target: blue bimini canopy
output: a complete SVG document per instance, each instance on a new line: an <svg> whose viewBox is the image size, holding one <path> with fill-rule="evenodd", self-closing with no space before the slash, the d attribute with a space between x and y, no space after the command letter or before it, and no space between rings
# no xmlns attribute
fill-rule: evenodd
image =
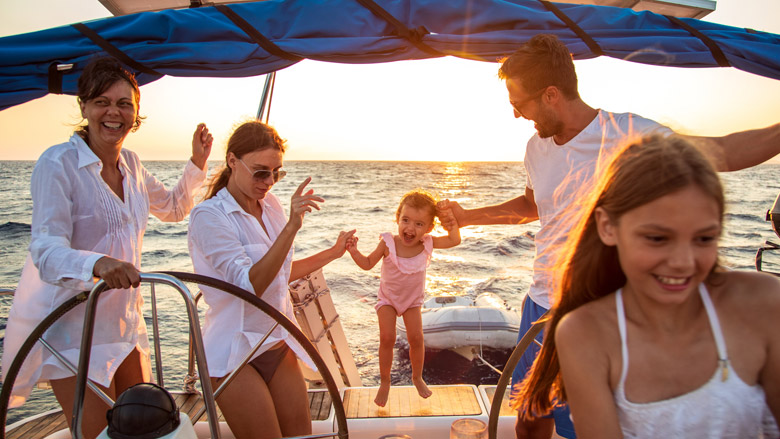
<svg viewBox="0 0 780 439"><path fill-rule="evenodd" d="M536 0L267 0L267 1L134 14L91 21L30 33L0 38L0 110L52 93L75 94L77 79L84 65L95 55L114 55L136 72L140 84L149 83L165 75L188 77L246 77L277 71L304 59L343 63L374 63L448 56L493 62L511 53L538 32L558 35L577 60L605 56L648 64L684 67L731 67L780 80L780 35L614 7L558 3Z"/></svg>

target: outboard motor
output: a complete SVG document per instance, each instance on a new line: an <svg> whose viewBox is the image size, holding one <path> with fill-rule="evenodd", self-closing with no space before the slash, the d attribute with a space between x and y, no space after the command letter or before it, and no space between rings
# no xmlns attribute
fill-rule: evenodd
<svg viewBox="0 0 780 439"><path fill-rule="evenodd" d="M780 237L780 194L779 193L771 209L767 211L766 220L771 221L774 232Z"/></svg>
<svg viewBox="0 0 780 439"><path fill-rule="evenodd" d="M198 439L188 415L180 413L175 401L169 392L163 388L152 383L142 383L133 386L124 391L117 399L112 409L107 412L108 427L98 436L98 439Z"/></svg>

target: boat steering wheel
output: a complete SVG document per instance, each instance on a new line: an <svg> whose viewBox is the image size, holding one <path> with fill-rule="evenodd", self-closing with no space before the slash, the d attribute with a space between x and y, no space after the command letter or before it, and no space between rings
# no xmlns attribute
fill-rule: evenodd
<svg viewBox="0 0 780 439"><path fill-rule="evenodd" d="M316 365L324 380L334 408L338 431L331 434L316 435L316 437L337 437L341 439L348 439L348 430L345 411L338 388L327 366L315 347L301 330L287 317L255 295L241 288L223 281L206 276L183 272L156 272L160 274L170 276L184 282L192 282L212 287L246 301L276 321L300 344ZM27 338L9 367L0 394L0 421L4 427L0 431L0 439L5 439L5 426L11 393L15 380L24 361L40 337L61 317L74 308L88 299L89 295L106 289L105 283L100 281L91 292L82 292L66 301L44 319ZM82 437L81 431L76 431L74 437ZM149 281L142 272L141 277L143 282Z"/></svg>
<svg viewBox="0 0 780 439"><path fill-rule="evenodd" d="M512 374L520 359L528 347L533 343L535 338L543 328L547 321L548 311L540 317L538 321L531 326L518 343L504 366L503 371L497 383L495 393L492 400L488 425L488 439L497 439L497 434L498 422L504 395L506 388L511 380Z"/></svg>

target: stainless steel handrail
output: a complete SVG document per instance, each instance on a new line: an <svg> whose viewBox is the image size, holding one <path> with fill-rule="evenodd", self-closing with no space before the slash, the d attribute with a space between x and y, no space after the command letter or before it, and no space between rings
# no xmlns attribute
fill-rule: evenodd
<svg viewBox="0 0 780 439"><path fill-rule="evenodd" d="M506 363L503 372L498 380L489 413L488 428L488 439L497 439L497 435L498 421L505 391L511 380L513 372L526 349L535 341L535 337L541 332L547 322L548 311L539 318L527 331L518 343Z"/></svg>
<svg viewBox="0 0 780 439"><path fill-rule="evenodd" d="M763 269L763 253L768 251L769 252L780 250L780 245L774 243L770 241L766 241L764 246L758 249L755 258L755 267L757 271L762 272L768 273L776 276L780 276L780 273L769 271Z"/></svg>
<svg viewBox="0 0 780 439"><path fill-rule="evenodd" d="M154 282L150 284L150 293L152 313L154 346L157 383L160 387L164 387L164 380L162 366L162 359L161 348L159 338L159 329L156 294Z"/></svg>
<svg viewBox="0 0 780 439"><path fill-rule="evenodd" d="M185 378L184 385L184 389L183 389L185 393L197 393L197 389L194 387L194 383L198 378L195 372L195 359L191 335L189 339L188 350L188 365L187 374ZM199 302L203 295L199 290L195 296L195 304L197 308Z"/></svg>
<svg viewBox="0 0 780 439"><path fill-rule="evenodd" d="M166 284L177 290L185 301L193 344L203 391L203 398L206 409L212 439L219 439L220 435L217 412L210 381L197 310L194 297L184 283L172 276L158 273L141 273L141 281ZM98 297L108 289L104 281L100 280L91 291L87 299L84 321L84 326L80 354L74 401L72 434L74 439L82 439L82 415L91 348Z"/></svg>
<svg viewBox="0 0 780 439"><path fill-rule="evenodd" d="M77 368L58 351L45 340L41 337L39 337L38 342L40 343L58 360L72 373L76 376L77 372ZM91 380L87 380L87 386L110 407L115 402L101 389Z"/></svg>

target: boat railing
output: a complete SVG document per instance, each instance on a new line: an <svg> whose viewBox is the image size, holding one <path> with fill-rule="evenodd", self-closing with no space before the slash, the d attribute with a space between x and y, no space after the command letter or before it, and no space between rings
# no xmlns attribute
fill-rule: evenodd
<svg viewBox="0 0 780 439"><path fill-rule="evenodd" d="M758 249L755 258L755 267L758 272L763 272L777 276L780 276L780 273L772 271L765 270L763 266L763 257L765 252L773 252L780 251L780 245L767 240L763 246Z"/></svg>
<svg viewBox="0 0 780 439"><path fill-rule="evenodd" d="M536 337L547 322L549 310L538 319L524 335L517 344L505 365L502 373L496 385L496 389L492 401L489 413L488 434L488 439L497 439L498 422L505 391L510 382L514 370L523 354L530 345L534 342Z"/></svg>

